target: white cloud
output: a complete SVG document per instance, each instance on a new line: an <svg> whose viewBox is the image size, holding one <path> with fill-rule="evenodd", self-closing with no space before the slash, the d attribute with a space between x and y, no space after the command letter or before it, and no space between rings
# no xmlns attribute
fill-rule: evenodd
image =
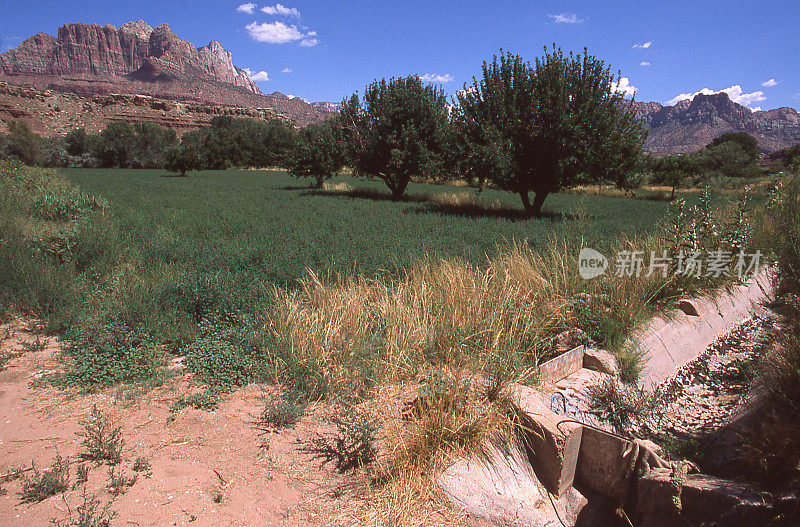
<svg viewBox="0 0 800 527"><path fill-rule="evenodd" d="M270 23L264 23L258 24L255 22L248 24L245 28L251 38L257 41L275 44L281 44L301 40L301 45L308 46L312 46L317 44L318 40L310 37L316 36L316 32L312 31L305 33L293 25L290 26L278 21Z"/></svg>
<svg viewBox="0 0 800 527"><path fill-rule="evenodd" d="M278 3L274 6L266 6L260 9L262 12L269 15L274 15L291 16L300 17L300 12L295 8L289 8Z"/></svg>
<svg viewBox="0 0 800 527"><path fill-rule="evenodd" d="M286 67L281 70L282 75L283 74L287 74L292 72L292 69L288 67Z"/></svg>
<svg viewBox="0 0 800 527"><path fill-rule="evenodd" d="M634 44L632 47L635 49L647 49L651 47L652 43L652 41L646 41L646 42L639 44Z"/></svg>
<svg viewBox="0 0 800 527"><path fill-rule="evenodd" d="M260 82L264 82L269 80L268 72L264 71L254 72L249 68L244 68L244 70L253 81Z"/></svg>
<svg viewBox="0 0 800 527"><path fill-rule="evenodd" d="M691 93L682 93L665 103L668 105L674 105L683 100L692 100L697 94L710 95L721 93L726 93L732 101L747 107L752 103L766 100L763 91L757 91L750 93L744 93L740 85L733 85L731 87L716 91L705 88L697 92Z"/></svg>
<svg viewBox="0 0 800 527"><path fill-rule="evenodd" d="M766 87L773 87L777 85L778 83L774 78L770 78L770 79L762 83L761 86Z"/></svg>
<svg viewBox="0 0 800 527"><path fill-rule="evenodd" d="M642 61L640 64L640 66L646 67L651 65L651 63L646 61Z"/></svg>
<svg viewBox="0 0 800 527"><path fill-rule="evenodd" d="M629 79L626 77L622 77L619 81L619 83L613 82L611 84L611 90L614 91L622 92L623 96L632 96L636 94L637 88L631 85Z"/></svg>
<svg viewBox="0 0 800 527"><path fill-rule="evenodd" d="M252 3L245 3L240 5L236 8L237 13L238 12L248 14L253 14L256 6L256 4Z"/></svg>
<svg viewBox="0 0 800 527"><path fill-rule="evenodd" d="M557 14L550 14L547 16L557 23L562 23L575 24L584 22L585 19L581 19L574 13L561 13Z"/></svg>
<svg viewBox="0 0 800 527"><path fill-rule="evenodd" d="M445 83L452 82L455 78L450 74L448 73L443 75L439 74L429 74L421 75L420 78L423 82L430 83Z"/></svg>
<svg viewBox="0 0 800 527"><path fill-rule="evenodd" d="M307 39L303 39L300 43L300 46L307 47L311 47L316 46L319 42L319 40L315 38L305 38Z"/></svg>

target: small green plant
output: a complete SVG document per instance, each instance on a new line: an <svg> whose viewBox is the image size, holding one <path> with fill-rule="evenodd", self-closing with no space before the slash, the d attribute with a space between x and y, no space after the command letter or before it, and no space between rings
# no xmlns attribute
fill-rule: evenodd
<svg viewBox="0 0 800 527"><path fill-rule="evenodd" d="M223 493L218 490L212 490L211 495L212 493L212 499L214 503L221 503L223 499Z"/></svg>
<svg viewBox="0 0 800 527"><path fill-rule="evenodd" d="M47 341L46 339L42 339L37 335L34 341L28 342L22 342L22 348L24 352L35 352L42 351L46 348Z"/></svg>
<svg viewBox="0 0 800 527"><path fill-rule="evenodd" d="M83 490L83 500L74 513L70 508L67 518L61 520L51 519L50 524L54 527L110 527L112 521L116 514L110 510L111 502L107 503L101 507L101 502L95 495L87 492L85 488Z"/></svg>
<svg viewBox="0 0 800 527"><path fill-rule="evenodd" d="M121 468L115 467L111 467L108 472L109 480L107 484L107 490L112 496L116 496L125 493L129 487L135 484L138 478L138 475L134 475L130 478L126 477L124 472Z"/></svg>
<svg viewBox="0 0 800 527"><path fill-rule="evenodd" d="M136 472L149 472L151 468L151 463L147 458L141 457L137 457L133 465L132 469Z"/></svg>
<svg viewBox="0 0 800 527"><path fill-rule="evenodd" d="M86 464L82 463L76 466L76 486L78 485L85 484L88 480L89 468Z"/></svg>
<svg viewBox="0 0 800 527"><path fill-rule="evenodd" d="M86 459L108 463L114 465L121 461L121 455L124 442L122 435L121 427L114 427L110 417L99 410L95 405L92 409L89 419L78 422L84 428L75 434L84 438L81 444L87 451L81 455Z"/></svg>
<svg viewBox="0 0 800 527"><path fill-rule="evenodd" d="M296 424L303 414L305 410L305 405L300 402L290 401L283 397L273 397L267 402L259 420L259 424L261 428L285 428Z"/></svg>
<svg viewBox="0 0 800 527"><path fill-rule="evenodd" d="M620 379L627 384L632 384L636 383L644 372L647 361L647 356L646 352L634 344L630 344L617 356L620 366Z"/></svg>
<svg viewBox="0 0 800 527"><path fill-rule="evenodd" d="M660 411L665 403L665 397L662 391L657 389L651 392L640 388L635 385L622 385L613 379L608 379L603 384L590 387L588 392L590 409L598 415L600 419L611 424L615 432L626 437L648 436L651 429L653 421L658 419Z"/></svg>
<svg viewBox="0 0 800 527"><path fill-rule="evenodd" d="M373 461L377 452L374 445L377 423L368 413L353 406L348 406L344 412L334 417L332 421L336 426L338 434L328 437L320 436L314 439L310 451L326 461L334 461L336 469L341 472L357 468Z"/></svg>
<svg viewBox="0 0 800 527"><path fill-rule="evenodd" d="M170 420L174 419L174 414L188 407L209 411L215 410L218 407L221 397L218 392L211 390L206 391L194 394L187 395L183 395L174 401L170 409L171 415Z"/></svg>
<svg viewBox="0 0 800 527"><path fill-rule="evenodd" d="M703 445L699 438L693 436L665 434L657 437L657 441L669 458L675 460L688 460L693 462L702 467L704 463L706 454L704 450Z"/></svg>
<svg viewBox="0 0 800 527"><path fill-rule="evenodd" d="M41 470L37 469L34 465L30 474L23 477L20 494L21 501L28 503L38 502L57 494L66 491L69 487L69 462L58 454L53 464L49 469Z"/></svg>

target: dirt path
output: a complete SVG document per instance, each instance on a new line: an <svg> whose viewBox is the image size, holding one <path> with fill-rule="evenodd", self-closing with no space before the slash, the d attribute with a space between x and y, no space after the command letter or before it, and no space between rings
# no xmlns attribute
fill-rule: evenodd
<svg viewBox="0 0 800 527"><path fill-rule="evenodd" d="M312 409L294 428L262 437L252 424L262 408L265 387L250 385L226 397L216 411L184 409L168 422L172 401L191 386L185 375L178 375L162 386L130 401L116 389L93 395L69 394L50 387L31 387L31 382L47 371L58 368L58 342L48 337L41 349L23 348L38 338L26 322L16 321L0 327L0 357L12 355L0 369L0 475L34 461L38 467L49 467L57 453L72 460L69 491L34 504L20 503L20 478L2 484L5 494L0 497L0 525L47 525L52 517L63 521L82 501L82 486L73 489L81 438L76 435L80 420L85 419L95 404L122 426L125 442L122 466L126 476L133 476L132 464L138 456L150 460L151 474L140 474L134 485L114 499L110 509L117 513L112 525L332 525L340 505L334 495L347 480L302 451L305 439L331 429L321 415L325 408ZM91 464L86 489L97 495L104 504L113 498L107 491L108 467Z"/></svg>

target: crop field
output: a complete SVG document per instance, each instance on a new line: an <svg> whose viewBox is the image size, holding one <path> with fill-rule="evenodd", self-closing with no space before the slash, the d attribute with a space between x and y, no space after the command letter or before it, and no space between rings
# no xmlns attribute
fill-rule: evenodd
<svg viewBox="0 0 800 527"><path fill-rule="evenodd" d="M316 191L283 172L257 171L203 171L187 178L167 177L167 172L117 169L65 169L67 176L84 191L107 198L129 249L147 266L169 265L187 271L235 276L247 281L257 280L286 285L294 283L307 270L367 274L400 269L423 257L460 257L482 266L498 247L525 240L534 249L555 238L575 247L576 254L582 241L601 250L620 236L638 237L654 231L669 205L665 202L573 194L551 194L544 207L551 213L543 219L524 219L518 195L489 189L476 196L475 189L440 185L410 184L407 201L391 202L388 190L379 182L364 181L342 176L331 183L333 190Z"/></svg>

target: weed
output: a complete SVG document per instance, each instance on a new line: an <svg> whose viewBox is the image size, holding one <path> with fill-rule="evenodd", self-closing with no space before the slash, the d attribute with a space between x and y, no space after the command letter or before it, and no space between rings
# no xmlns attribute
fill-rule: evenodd
<svg viewBox="0 0 800 527"><path fill-rule="evenodd" d="M124 442L122 435L121 427L114 427L110 417L98 409L95 404L92 409L89 419L78 422L84 428L75 434L84 438L81 444L87 451L81 455L86 459L108 463L114 465L121 461L121 455Z"/></svg>
<svg viewBox="0 0 800 527"><path fill-rule="evenodd" d="M141 457L137 457L132 467L133 471L138 472L149 472L151 468L151 463L147 458Z"/></svg>
<svg viewBox="0 0 800 527"><path fill-rule="evenodd" d="M248 322L238 317L216 314L201 321L199 325L200 333L197 339L186 348L186 357L189 368L198 379L220 392L227 392L251 381L263 375L264 364L262 350L250 342L247 334Z"/></svg>
<svg viewBox="0 0 800 527"><path fill-rule="evenodd" d="M86 464L82 463L77 465L76 470L76 486L78 485L85 484L88 480L89 468Z"/></svg>
<svg viewBox="0 0 800 527"><path fill-rule="evenodd" d="M263 429L270 428L285 428L296 424L303 414L305 410L305 405L300 402L290 401L283 397L273 397L266 403L259 419L259 427Z"/></svg>
<svg viewBox="0 0 800 527"><path fill-rule="evenodd" d="M657 420L665 403L664 394L658 389L650 392L633 385L621 385L613 379L608 379L603 384L590 387L588 392L590 409L598 415L602 420L610 423L617 434L627 437L648 436L652 426L653 420Z"/></svg>
<svg viewBox="0 0 800 527"><path fill-rule="evenodd" d="M37 335L34 341L30 342L26 342L22 343L22 348L24 352L36 352L43 351L46 347L47 343L47 339L42 339Z"/></svg>
<svg viewBox="0 0 800 527"><path fill-rule="evenodd" d="M683 460L689 460L701 467L705 464L706 455L702 441L696 437L688 435L679 435L665 434L657 437L657 441L669 458L676 461Z"/></svg>
<svg viewBox="0 0 800 527"><path fill-rule="evenodd" d="M38 502L59 493L64 492L69 489L69 465L68 461L57 454L56 458L53 464L49 469L41 470L37 469L34 465L30 474L23 476L21 487L20 495L22 502Z"/></svg>
<svg viewBox="0 0 800 527"><path fill-rule="evenodd" d="M110 527L111 522L116 515L116 513L110 510L111 502L107 503L101 507L101 502L94 494L88 493L84 488L82 496L83 500L81 504L77 506L75 513L70 509L67 518L61 520L51 519L50 524L55 527Z"/></svg>
<svg viewBox="0 0 800 527"><path fill-rule="evenodd" d="M222 397L218 392L211 390L207 390L203 392L187 395L183 395L174 401L169 411L174 413L186 408L194 408L209 411L216 410Z"/></svg>
<svg viewBox="0 0 800 527"><path fill-rule="evenodd" d="M113 496L125 493L129 487L135 484L138 478L138 475L134 475L130 478L126 477L124 472L121 468L111 467L108 472L109 480L107 484L107 491Z"/></svg>
<svg viewBox="0 0 800 527"><path fill-rule="evenodd" d="M212 499L214 503L221 503L223 499L223 493L217 490L213 490L211 494L212 494Z"/></svg>
<svg viewBox="0 0 800 527"><path fill-rule="evenodd" d="M334 461L336 469L342 472L360 467L370 462L375 458L376 452L374 444L377 425L376 421L366 412L350 405L343 413L334 417L332 422L336 425L338 433L329 437L319 436L315 438L309 450L319 457L323 458L325 462Z"/></svg>
<svg viewBox="0 0 800 527"><path fill-rule="evenodd" d="M647 353L633 343L629 343L624 350L617 355L620 366L620 379L627 384L635 384L641 377L645 370L647 359Z"/></svg>
<svg viewBox="0 0 800 527"><path fill-rule="evenodd" d="M163 359L147 336L133 330L117 320L104 320L83 323L76 331L73 338L68 342L65 352L73 361L65 373L54 378L55 383L83 387L94 390L120 382L134 382L152 377L163 362Z"/></svg>

